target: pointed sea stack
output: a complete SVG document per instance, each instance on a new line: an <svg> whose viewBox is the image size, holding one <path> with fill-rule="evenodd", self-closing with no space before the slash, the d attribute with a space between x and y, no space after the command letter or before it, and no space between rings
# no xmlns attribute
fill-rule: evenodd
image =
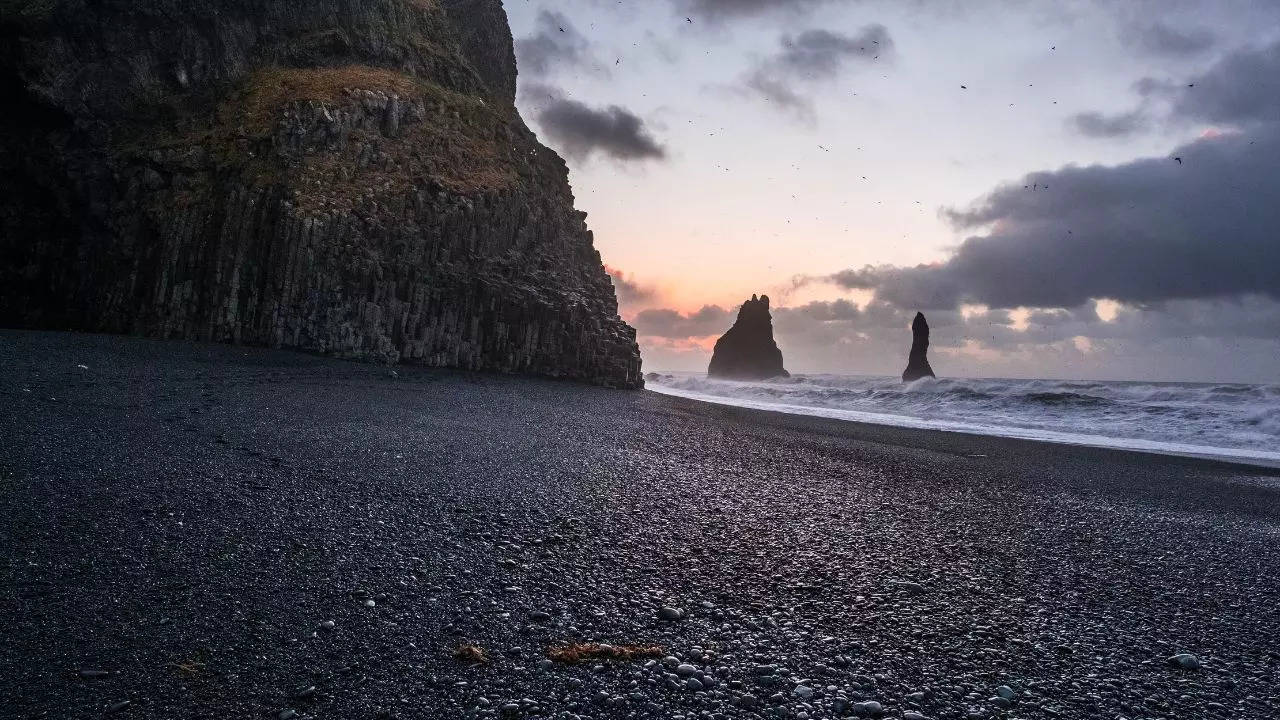
<svg viewBox="0 0 1280 720"><path fill-rule="evenodd" d="M741 308L735 324L717 340L708 370L709 377L742 380L757 380L775 377L789 377L789 373L784 369L782 355L773 337L768 295L763 295L757 298L754 294Z"/></svg>
<svg viewBox="0 0 1280 720"><path fill-rule="evenodd" d="M913 340L910 352L908 365L902 375L903 382L910 382L925 377L936 377L927 359L927 352L929 344L929 328L924 315L918 312L913 321L912 326Z"/></svg>

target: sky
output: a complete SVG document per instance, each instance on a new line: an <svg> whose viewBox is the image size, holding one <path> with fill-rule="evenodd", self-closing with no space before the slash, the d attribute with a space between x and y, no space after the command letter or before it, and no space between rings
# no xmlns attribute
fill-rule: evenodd
<svg viewBox="0 0 1280 720"><path fill-rule="evenodd" d="M940 375L962 376L1280 382L1280 2L1159 0L1048 2L925 0L505 0L515 38L519 73L518 109L543 142L566 157L576 198L614 280L623 317L637 328L645 370L705 370L715 339L731 326L738 306L756 292L770 295L777 341L791 371L897 375L905 364L914 312L925 312L932 329L931 363Z"/></svg>

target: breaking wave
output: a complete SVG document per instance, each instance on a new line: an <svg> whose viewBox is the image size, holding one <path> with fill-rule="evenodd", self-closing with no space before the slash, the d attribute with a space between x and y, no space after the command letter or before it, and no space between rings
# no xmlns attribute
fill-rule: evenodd
<svg viewBox="0 0 1280 720"><path fill-rule="evenodd" d="M700 373L649 373L646 387L658 392L725 404L873 423L1247 461L1280 466L1280 385L980 379L926 379L903 384L897 378L816 374L756 382L713 380Z"/></svg>

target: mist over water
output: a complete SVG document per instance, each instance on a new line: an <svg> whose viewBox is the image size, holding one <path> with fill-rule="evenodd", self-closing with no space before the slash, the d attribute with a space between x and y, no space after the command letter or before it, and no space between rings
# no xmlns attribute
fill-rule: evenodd
<svg viewBox="0 0 1280 720"><path fill-rule="evenodd" d="M898 426L956 431L1068 443L1242 460L1280 466L1280 385L983 379L924 379L907 384L889 377L813 374L755 382L713 380L700 373L651 373L646 387L656 392L745 407Z"/></svg>

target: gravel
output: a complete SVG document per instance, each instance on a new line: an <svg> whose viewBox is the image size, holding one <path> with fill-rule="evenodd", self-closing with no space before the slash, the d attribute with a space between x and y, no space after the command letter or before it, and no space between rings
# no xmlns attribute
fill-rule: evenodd
<svg viewBox="0 0 1280 720"><path fill-rule="evenodd" d="M1270 718L1280 707L1280 587L1274 570L1280 538L1280 476L1269 470L1192 460L853 424L712 406L651 393L614 391L557 382L399 367L395 377L376 367L274 351L96 336L0 331L0 574L3 578L5 639L0 645L0 691L7 717L131 717L466 718L903 718ZM628 661L547 662L546 648L573 642L661 648ZM487 662L461 662L454 653L464 643L483 649Z"/></svg>

